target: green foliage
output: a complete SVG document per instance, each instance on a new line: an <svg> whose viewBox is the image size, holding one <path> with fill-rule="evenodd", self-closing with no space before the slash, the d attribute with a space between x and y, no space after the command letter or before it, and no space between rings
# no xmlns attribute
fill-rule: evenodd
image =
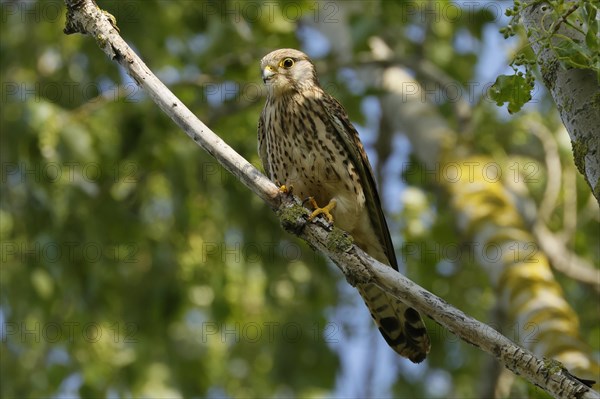
<svg viewBox="0 0 600 399"><path fill-rule="evenodd" d="M525 103L531 100L531 92L533 89L533 76L530 74L526 76L521 72L518 72L514 75L499 75L490 91L490 97L495 101L498 106L508 103L508 112L512 114L519 111Z"/></svg>
<svg viewBox="0 0 600 399"><path fill-rule="evenodd" d="M544 27L540 29L531 30L526 33L528 38L532 38L544 48L551 50L560 64L564 68L576 68L593 70L600 79L600 42L598 38L598 33L600 22L597 18L599 3L582 0L568 2L563 0L537 1L526 4L520 1L515 0L513 7L506 10L506 15L512 18L505 27L499 29L505 39L516 35L518 31L522 31L519 24L522 13L526 7L540 7L544 15L543 21ZM511 63L516 75L509 76L503 75L499 76L491 93L493 99L497 101L497 105L503 105L506 101L510 113L518 112L524 104L530 101L534 85L534 68L537 61L530 55L526 55L523 50L517 54ZM522 66L525 70L525 76L517 71L517 66ZM560 27L569 30L569 35L559 32Z"/></svg>
<svg viewBox="0 0 600 399"><path fill-rule="evenodd" d="M357 346L345 336L358 333L359 308L346 309L358 294L345 295L343 275L317 254L283 230L272 211L184 135L111 60L107 59L90 36L64 35L64 5L62 1L2 2L0 67L2 72L0 230L1 247L0 302L2 348L0 397L314 397L333 396L346 370L364 366L364 391L350 393L357 397L381 385L371 378L384 367L391 386L379 396L408 397L475 397L486 356L430 322L433 346L429 360L419 367L380 351L386 348L364 308L360 308L373 339L366 337ZM272 48L303 46L296 29L310 25L307 19L347 25L352 41L344 68L362 68L373 36L381 37L397 56L408 61L420 81L436 88L436 77L414 67L425 63L460 87L475 79L486 27L496 23L492 8L458 9L454 2L326 2L318 10L313 2L98 1L98 5L114 15L122 36L157 74L207 124L247 159L257 165L256 124L264 100L257 61ZM403 171L412 188L400 195L381 195L396 206L404 201L400 212L388 214L395 242L408 276L468 313L486 321L496 299L487 274L475 266L472 243L463 242L446 195L435 191L435 176L414 163ZM467 151L524 159L544 168L539 142L498 115L491 101L470 101L471 113L465 122L458 117L455 100L435 101L450 126L461 127L460 145ZM599 260L597 226L589 209L589 188L578 179L572 191L561 190L550 227L557 230L569 227L562 215L576 192L574 208L580 219L569 244L578 255L593 262ZM321 81L329 83L335 96L347 107L353 121L374 119L361 113L361 100L367 95L386 97L375 90L357 93L338 73L334 50L318 61ZM588 305L595 292L566 277L560 277L568 300L580 312L582 336L594 346L598 341L597 310ZM546 171L525 182L535 203L543 201ZM533 110L554 133L560 125L555 111ZM384 177L399 178L396 155L388 159L378 154L378 165L392 165ZM522 95L527 88L527 74L511 79ZM570 164L570 150L561 148L560 157L566 170ZM448 389L435 391L432 387L442 373ZM593 50L593 28L587 25L586 46ZM500 90L512 102L518 94L506 87ZM460 38L472 40L472 45L456 50ZM510 178L528 170L519 162ZM587 22L596 8L585 6ZM373 364L362 364L361 350ZM227 84L229 96L218 89ZM519 326L504 326L509 333Z"/></svg>

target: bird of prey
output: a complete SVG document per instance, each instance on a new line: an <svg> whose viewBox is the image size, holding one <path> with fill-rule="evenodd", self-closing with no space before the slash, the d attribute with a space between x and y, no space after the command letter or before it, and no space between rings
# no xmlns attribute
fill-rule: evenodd
<svg viewBox="0 0 600 399"><path fill-rule="evenodd" d="M267 99L258 123L258 149L265 171L271 180L281 185L282 189L291 189L301 199L308 198L315 209L309 220L321 214L338 227L350 233L359 247L377 260L398 270L397 262L386 221L383 213L372 170L356 129L352 125L343 107L320 87L314 65L306 54L294 49L279 49L268 54L261 61L262 78L267 88ZM385 341L398 353L416 363L423 361L430 349L430 342L423 320L418 312L372 283L356 285Z"/></svg>

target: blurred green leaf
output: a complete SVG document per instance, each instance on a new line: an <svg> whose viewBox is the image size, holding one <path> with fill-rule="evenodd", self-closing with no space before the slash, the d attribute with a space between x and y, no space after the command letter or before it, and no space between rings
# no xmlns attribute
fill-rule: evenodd
<svg viewBox="0 0 600 399"><path fill-rule="evenodd" d="M527 81L525 77L520 75L514 74L516 75L500 75L492 86L489 91L491 99L495 101L498 106L508 103L508 110L511 114L519 111L531 98L531 92L533 89L533 84Z"/></svg>
<svg viewBox="0 0 600 399"><path fill-rule="evenodd" d="M565 65L575 68L587 69L592 67L593 54L591 49L583 46L577 43L570 38L563 35L556 35L556 39L558 39L558 44L553 44L552 48L557 55L557 59L561 61Z"/></svg>

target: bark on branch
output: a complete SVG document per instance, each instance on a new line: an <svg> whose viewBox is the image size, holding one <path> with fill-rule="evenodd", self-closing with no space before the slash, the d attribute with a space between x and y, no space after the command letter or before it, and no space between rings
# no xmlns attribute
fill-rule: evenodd
<svg viewBox="0 0 600 399"><path fill-rule="evenodd" d="M566 23L560 23L551 14L551 7L547 4L533 0L526 0L520 15L528 34L528 39L536 56L544 83L551 93L561 117L571 139L575 164L580 172L584 177L597 201L600 205L600 136L598 132L600 121L600 76L596 76L592 69L568 68L560 65L560 61L552 49L545 46L543 38L549 33L552 26L556 27L551 35L560 34L578 43L585 43L585 38L581 33L574 29L569 28ZM554 42L559 40L554 38L549 39ZM575 7L578 2L571 1Z"/></svg>
<svg viewBox="0 0 600 399"><path fill-rule="evenodd" d="M92 35L109 58L119 63L138 84L147 91L153 100L190 138L218 160L222 165L270 206L277 210L284 228L306 241L315 249L326 255L338 265L350 283L371 281L427 315L465 341L480 348L494 356L508 368L557 398L600 398L598 394L569 373L560 363L545 359L538 359L530 352L518 346L492 328L468 316L387 266L373 259L352 243L352 238L339 229L314 223L307 223L307 210L293 197L280 195L278 188L252 165L230 147L204 124L179 100L158 79L125 42L120 36L113 16L99 9L93 0L65 0L68 10L65 34L80 33Z"/></svg>

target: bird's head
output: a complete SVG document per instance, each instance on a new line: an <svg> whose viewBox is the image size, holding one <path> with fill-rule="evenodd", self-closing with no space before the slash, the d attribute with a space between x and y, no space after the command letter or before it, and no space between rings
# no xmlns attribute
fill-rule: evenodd
<svg viewBox="0 0 600 399"><path fill-rule="evenodd" d="M294 49L280 49L267 54L261 61L261 70L262 78L267 87L270 96L276 95L277 96L295 92L300 92L318 85L315 68L308 56L302 52Z"/></svg>

